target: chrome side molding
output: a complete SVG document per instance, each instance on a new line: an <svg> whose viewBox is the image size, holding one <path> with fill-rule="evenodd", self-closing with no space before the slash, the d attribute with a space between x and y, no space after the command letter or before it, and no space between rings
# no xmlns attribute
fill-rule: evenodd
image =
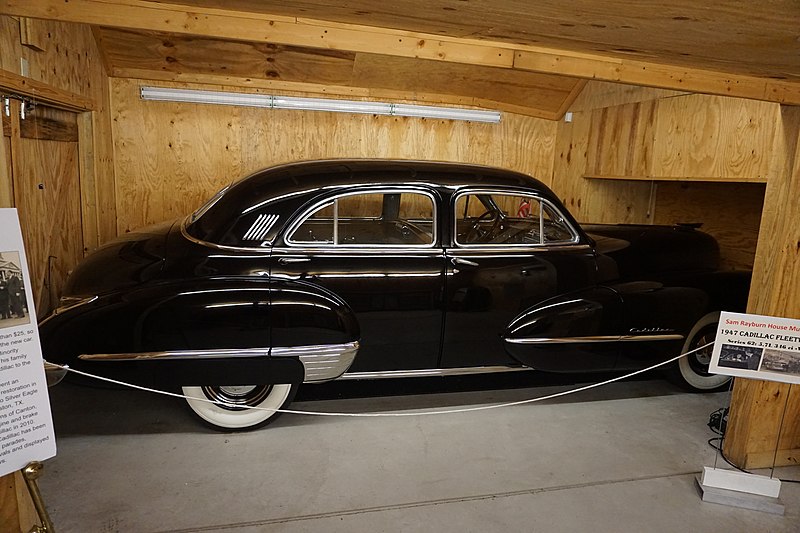
<svg viewBox="0 0 800 533"><path fill-rule="evenodd" d="M245 349L192 350L163 351L155 352L122 353L102 354L84 354L79 356L80 360L101 361L120 361L143 360L172 360L195 359L201 358L206 359L232 358L239 357L246 357L269 356L270 352L269 348L249 348Z"/></svg>
<svg viewBox="0 0 800 533"><path fill-rule="evenodd" d="M532 368L523 366L516 367L504 366L487 366L483 367L474 367L435 369L403 370L393 371L361 372L345 373L338 379L342 380L383 379L417 377L439 377L463 375L491 373L526 371L534 370Z"/></svg>
<svg viewBox="0 0 800 533"><path fill-rule="evenodd" d="M304 382L309 383L327 381L338 378L347 371L355 358L360 344L356 341L347 343L330 345L319 345L288 347L278 347L272 349L272 355L276 357L298 357L304 365L305 371L305 377Z"/></svg>
<svg viewBox="0 0 800 533"><path fill-rule="evenodd" d="M79 359L89 361L109 361L179 360L196 359L214 359L254 357L297 357L303 363L305 371L304 382L318 382L336 379L344 373L351 365L358 351L359 343L355 341L341 344L323 345L310 345L289 347L200 350L184 350L130 353L98 354L80 354Z"/></svg>
<svg viewBox="0 0 800 533"><path fill-rule="evenodd" d="M565 344L588 343L627 342L665 341L676 340L683 340L685 336L677 334L664 334L660 335L621 335L599 336L566 337L554 338L504 338L505 342L516 344Z"/></svg>

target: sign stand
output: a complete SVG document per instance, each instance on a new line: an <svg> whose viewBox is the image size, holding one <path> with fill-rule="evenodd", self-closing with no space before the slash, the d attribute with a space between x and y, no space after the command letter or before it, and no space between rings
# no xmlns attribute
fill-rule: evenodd
<svg viewBox="0 0 800 533"><path fill-rule="evenodd" d="M765 476L725 469L717 469L716 461L722 451L723 438L718 449L714 467L704 467L702 475L697 477L696 481L701 491L701 497L704 501L781 515L785 514L785 508L779 497L781 485L781 481L773 477L781 433L788 404L789 393L785 403L778 433L770 476Z"/></svg>
<svg viewBox="0 0 800 533"><path fill-rule="evenodd" d="M47 512L46 507L38 486L37 480L41 475L44 467L42 463L37 461L33 461L26 465L21 471L40 521L42 526L34 525L28 533L55 533L54 527Z"/></svg>
<svg viewBox="0 0 800 533"><path fill-rule="evenodd" d="M792 385L800 382L800 321L785 318L725 312L721 314L709 371L718 374L781 382L789 384L777 434L770 476L766 476L715 468L704 467L702 475L697 481L702 493L702 500L783 515L784 507L779 498L781 481L773 477ZM719 446L718 455L722 452L722 445Z"/></svg>

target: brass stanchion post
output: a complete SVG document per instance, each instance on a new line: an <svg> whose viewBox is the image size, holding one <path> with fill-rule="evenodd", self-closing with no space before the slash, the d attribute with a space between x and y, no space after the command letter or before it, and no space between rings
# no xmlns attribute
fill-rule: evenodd
<svg viewBox="0 0 800 533"><path fill-rule="evenodd" d="M40 526L36 525L32 527L29 533L56 533L47 511L37 483L37 480L40 476L44 467L42 463L38 461L33 461L21 470L38 516L42 525Z"/></svg>

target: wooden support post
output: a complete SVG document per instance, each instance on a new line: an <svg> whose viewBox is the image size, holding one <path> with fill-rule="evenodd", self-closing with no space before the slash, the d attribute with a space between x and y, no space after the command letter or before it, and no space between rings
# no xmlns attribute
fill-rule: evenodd
<svg viewBox="0 0 800 533"><path fill-rule="evenodd" d="M800 319L800 199L800 107L783 106L776 131L775 154L783 159L783 164L776 166L777 172L768 179L748 307L750 313ZM742 468L755 468L772 466L774 458L776 465L800 464L800 385L791 386L790 396L790 385L737 378L733 392L730 415L724 449L729 459ZM780 429L784 406L787 406L782 429Z"/></svg>

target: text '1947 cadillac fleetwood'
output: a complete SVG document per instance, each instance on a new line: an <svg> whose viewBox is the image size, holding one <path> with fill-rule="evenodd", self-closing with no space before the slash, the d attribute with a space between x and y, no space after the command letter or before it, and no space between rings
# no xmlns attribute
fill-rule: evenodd
<svg viewBox="0 0 800 533"><path fill-rule="evenodd" d="M707 343L714 335L720 310L744 311L749 287L749 272L719 272L719 249L713 238L690 225L578 225L553 192L532 177L511 171L462 164L379 160L334 160L290 164L260 171L222 190L188 218L132 232L92 253L70 275L59 307L39 325L45 359L93 374L131 379L140 384L182 388L193 411L212 426L230 430L265 425L291 402L300 384L333 380L491 372L525 368L554 372L622 371L642 368ZM695 390L717 390L728 378L707 373L709 349L682 358L669 372Z"/></svg>

